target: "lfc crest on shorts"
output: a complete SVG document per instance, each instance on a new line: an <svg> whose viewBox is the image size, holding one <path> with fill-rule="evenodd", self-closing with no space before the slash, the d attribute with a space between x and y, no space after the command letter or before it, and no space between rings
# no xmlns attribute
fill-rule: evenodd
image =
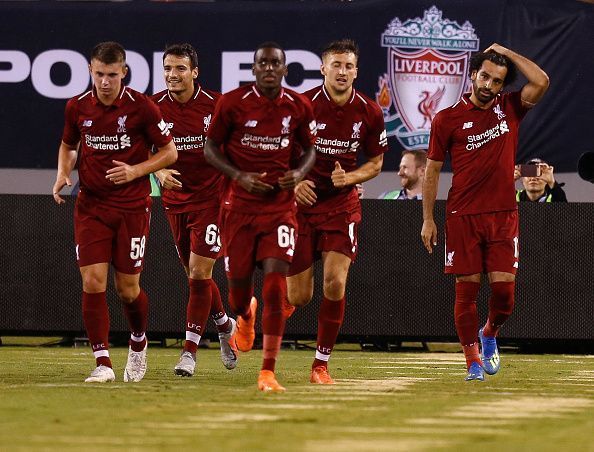
<svg viewBox="0 0 594 452"><path fill-rule="evenodd" d="M379 77L376 99L383 111L388 136L396 136L402 146L406 149L425 149L428 145L431 121L437 112L455 103L466 89L468 63L471 53L479 49L479 40L472 26L467 20L461 27L457 22L442 18L442 11L433 6L424 12L423 18L408 19L403 22L398 18L394 18L381 36L381 46L387 48L387 72Z"/></svg>

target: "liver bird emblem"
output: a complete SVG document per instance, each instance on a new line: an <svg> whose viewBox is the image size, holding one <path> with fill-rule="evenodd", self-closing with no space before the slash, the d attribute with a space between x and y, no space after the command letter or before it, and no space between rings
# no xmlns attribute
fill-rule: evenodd
<svg viewBox="0 0 594 452"><path fill-rule="evenodd" d="M420 95L422 98L418 105L418 110L423 117L423 124L418 128L423 129L428 129L430 125L433 118L437 112L439 104L445 92L445 85L439 88L432 94L428 91L422 91Z"/></svg>

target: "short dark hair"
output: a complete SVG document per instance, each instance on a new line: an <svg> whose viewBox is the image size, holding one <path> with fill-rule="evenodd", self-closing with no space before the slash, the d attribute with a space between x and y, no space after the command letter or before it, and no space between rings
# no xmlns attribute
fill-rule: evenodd
<svg viewBox="0 0 594 452"><path fill-rule="evenodd" d="M322 51L321 55L322 59L327 55L333 53L337 53L341 54L346 53L353 53L358 61L359 57L359 48L355 41L351 39L343 38L345 39L336 40L328 43Z"/></svg>
<svg viewBox="0 0 594 452"><path fill-rule="evenodd" d="M407 154L411 154L414 156L415 162L417 166L426 166L427 162L427 151L425 150L410 150L406 149L402 151L402 156L406 155Z"/></svg>
<svg viewBox="0 0 594 452"><path fill-rule="evenodd" d="M283 60L283 64L286 63L286 55L284 49L277 42L273 41L265 41L258 45L254 53L253 59L255 64L256 60L256 56L257 52L261 49L268 48L278 49L281 51Z"/></svg>
<svg viewBox="0 0 594 452"><path fill-rule="evenodd" d="M539 158L531 158L525 163L528 165L533 165L546 164L548 163Z"/></svg>
<svg viewBox="0 0 594 452"><path fill-rule="evenodd" d="M197 53L195 49L191 44L187 43L180 44L176 44L168 45L165 50L163 56L163 62L167 55L173 55L179 57L185 57L189 58L190 62L190 68L193 69L198 67L198 57Z"/></svg>
<svg viewBox="0 0 594 452"><path fill-rule="evenodd" d="M126 62L126 53L122 45L116 42L112 41L108 41L106 42L102 42L96 45L92 50L90 57L91 60L95 59L105 64L113 64L119 62L125 64Z"/></svg>
<svg viewBox="0 0 594 452"><path fill-rule="evenodd" d="M499 66L503 66L507 68L507 72L504 81L504 85L512 84L517 79L517 70L515 65L509 58L494 51L492 50L486 52L478 52L471 56L469 64L468 75L471 76L473 72L480 70L484 61L489 61Z"/></svg>

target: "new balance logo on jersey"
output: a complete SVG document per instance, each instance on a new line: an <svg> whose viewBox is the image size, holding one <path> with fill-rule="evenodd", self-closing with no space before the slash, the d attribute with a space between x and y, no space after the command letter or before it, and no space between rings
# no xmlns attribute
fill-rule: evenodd
<svg viewBox="0 0 594 452"><path fill-rule="evenodd" d="M253 128L257 126L258 121L256 120L248 120L245 124L244 126L246 127Z"/></svg>
<svg viewBox="0 0 594 452"><path fill-rule="evenodd" d="M117 133L125 133L127 132L126 128L125 123L127 119L127 115L125 115L121 117L118 117L117 124L118 122L118 126Z"/></svg>
<svg viewBox="0 0 594 452"><path fill-rule="evenodd" d="M125 134L120 137L120 149L125 149L123 148L131 147L131 140L129 136Z"/></svg>
<svg viewBox="0 0 594 452"><path fill-rule="evenodd" d="M463 125L462 129L465 130L463 129L468 129L473 127L473 122L465 122Z"/></svg>
<svg viewBox="0 0 594 452"><path fill-rule="evenodd" d="M142 261L141 260L137 260L134 265L135 268L141 267L142 263Z"/></svg>
<svg viewBox="0 0 594 452"><path fill-rule="evenodd" d="M171 135L170 134L168 124L162 119L157 125L160 130L162 135L167 136Z"/></svg>
<svg viewBox="0 0 594 452"><path fill-rule="evenodd" d="M82 124L83 127L91 127L93 122L92 120L84 120Z"/></svg>
<svg viewBox="0 0 594 452"><path fill-rule="evenodd" d="M315 121L312 121L309 126L311 131L313 132L317 132L317 130L324 130L326 127L326 123L317 123L317 125ZM313 127L312 125L313 123Z"/></svg>
<svg viewBox="0 0 594 452"><path fill-rule="evenodd" d="M497 119L500 120L506 117L506 115L501 111L501 107L499 104L494 107L493 108L494 113L497 115Z"/></svg>
<svg viewBox="0 0 594 452"><path fill-rule="evenodd" d="M204 132L207 132L211 122L212 115L210 113L207 117L206 115L203 120L204 124Z"/></svg>
<svg viewBox="0 0 594 452"><path fill-rule="evenodd" d="M508 126L506 121L502 121L500 124L500 128L499 126L500 132L502 134L508 132L509 132L509 126Z"/></svg>
<svg viewBox="0 0 594 452"><path fill-rule="evenodd" d="M360 130L362 125L362 121L354 123L353 124L352 128L353 130L353 134L352 132L351 138L355 139L359 139L360 137Z"/></svg>
<svg viewBox="0 0 594 452"><path fill-rule="evenodd" d="M211 247L210 252L219 252L221 248L221 246L216 245Z"/></svg>
<svg viewBox="0 0 594 452"><path fill-rule="evenodd" d="M387 145L387 133L385 129L384 129L380 135L379 138L379 145L382 147L386 147Z"/></svg>
<svg viewBox="0 0 594 452"><path fill-rule="evenodd" d="M290 115L282 118L282 125L281 134L289 134L290 132L290 125L291 117Z"/></svg>
<svg viewBox="0 0 594 452"><path fill-rule="evenodd" d="M294 249L290 248L288 249L287 249L286 253L287 255L292 257L294 254Z"/></svg>
<svg viewBox="0 0 594 452"><path fill-rule="evenodd" d="M445 266L453 266L453 260L455 251L450 251L452 252L447 252Z"/></svg>

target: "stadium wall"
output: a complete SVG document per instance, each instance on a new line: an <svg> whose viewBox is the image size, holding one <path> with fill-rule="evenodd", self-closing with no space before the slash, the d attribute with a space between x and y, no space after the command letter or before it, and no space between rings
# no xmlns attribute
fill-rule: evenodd
<svg viewBox="0 0 594 452"><path fill-rule="evenodd" d="M346 317L341 333L341 340L368 338L373 340L399 342L406 340L456 340L453 318L454 278L443 274L443 232L444 202L437 201L439 244L433 255L428 255L420 241L422 211L420 202L390 202L378 200L363 200L364 219L360 233L360 252L352 268L348 285ZM65 205L56 206L51 196L33 195L0 195L0 210L5 213L0 217L0 263L3 273L0 297L0 335L38 335L85 336L81 313L81 286L74 247L72 221L74 199L70 198ZM592 323L594 316L592 265L594 250L592 218L594 203L540 204L521 203L520 208L520 263L516 293L516 310L501 333L502 339L513 342L534 341L594 342ZM179 262L160 200L155 198L145 269L141 281L150 298L149 334L152 338L182 338L187 294L187 280ZM316 338L317 312L321 295L321 273L317 267L314 301L308 307L298 310L287 323L286 338ZM113 334L125 334L128 329L111 283L108 292ZM214 275L225 301L228 293L223 271L218 261ZM479 311L483 319L486 314L488 287L484 282L479 298ZM255 281L257 294L262 284L259 275ZM209 325L210 334L214 334L214 327Z"/></svg>

